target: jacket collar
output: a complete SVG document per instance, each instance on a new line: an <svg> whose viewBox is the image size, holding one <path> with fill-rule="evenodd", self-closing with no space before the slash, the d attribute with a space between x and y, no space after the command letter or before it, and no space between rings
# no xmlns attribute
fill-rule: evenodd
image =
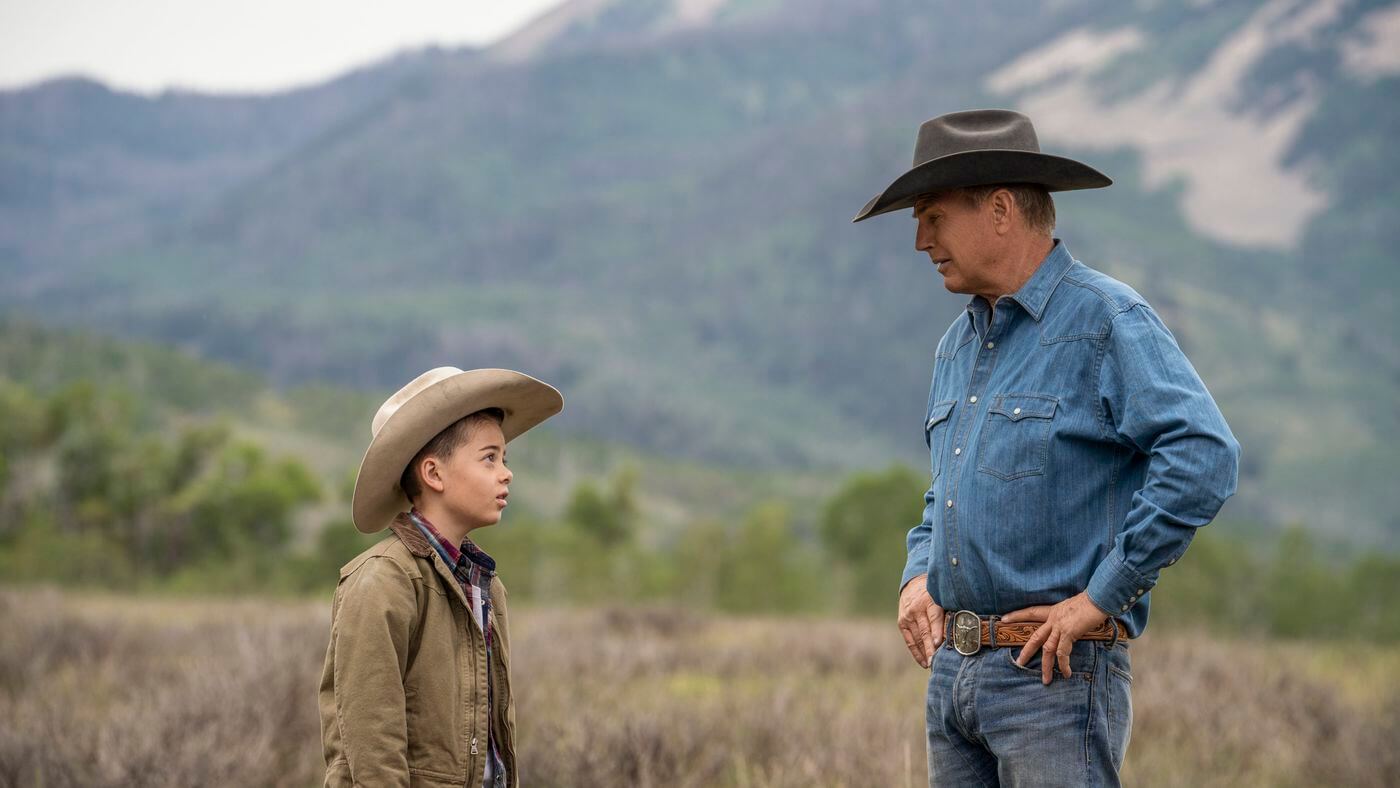
<svg viewBox="0 0 1400 788"><path fill-rule="evenodd" d="M472 607L459 581L446 564L406 513L399 512L389 527L405 546L415 557L425 559L432 565L437 575L443 580L443 584L451 590L467 610Z"/></svg>
<svg viewBox="0 0 1400 788"><path fill-rule="evenodd" d="M435 551L406 513L400 512L391 523L390 528L393 532L413 555L422 558L429 558Z"/></svg>

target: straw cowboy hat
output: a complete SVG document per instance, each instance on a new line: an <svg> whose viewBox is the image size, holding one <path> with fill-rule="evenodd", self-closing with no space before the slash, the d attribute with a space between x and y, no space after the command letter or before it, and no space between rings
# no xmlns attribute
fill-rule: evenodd
<svg viewBox="0 0 1400 788"><path fill-rule="evenodd" d="M372 439L359 467L352 499L352 519L359 532L375 533L389 526L393 518L410 505L399 485L401 475L418 451L441 431L472 412L495 407L505 412L502 430L507 443L562 410L563 396L550 385L524 374L505 369L481 369L466 371L453 367L439 367L423 373L386 400L372 420Z"/></svg>
<svg viewBox="0 0 1400 788"><path fill-rule="evenodd" d="M913 167L866 204L852 221L858 222L876 215L911 207L921 195L948 189L985 185L1020 183L1040 184L1052 192L1111 186L1111 179L1088 165L1067 158L1041 153L1035 131L1029 117L1013 111L988 109L949 113L929 120L920 127L916 142Z"/></svg>

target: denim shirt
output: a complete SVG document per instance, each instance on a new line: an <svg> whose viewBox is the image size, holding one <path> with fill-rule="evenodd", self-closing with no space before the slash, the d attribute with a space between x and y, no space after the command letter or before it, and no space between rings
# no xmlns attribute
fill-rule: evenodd
<svg viewBox="0 0 1400 788"><path fill-rule="evenodd" d="M1209 392L1155 311L1132 288L1076 261L1060 240L1019 291L998 299L993 315L985 300L976 296L938 343L924 429L932 466L922 523L908 533L908 559L900 586L927 572L930 597L945 609L1002 615L1030 605L1058 603L1084 590L1100 609L1122 620L1131 636L1140 635L1147 621L1150 593L1162 569L1181 558L1197 528L1208 524L1236 489L1239 446Z"/></svg>

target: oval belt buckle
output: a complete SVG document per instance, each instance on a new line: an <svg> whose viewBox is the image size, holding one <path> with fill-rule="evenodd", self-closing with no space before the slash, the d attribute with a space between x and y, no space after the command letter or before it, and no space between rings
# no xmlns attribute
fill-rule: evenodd
<svg viewBox="0 0 1400 788"><path fill-rule="evenodd" d="M970 656L979 652L981 647L981 623L978 615L965 609L954 613L953 624L953 646L958 653L965 656Z"/></svg>

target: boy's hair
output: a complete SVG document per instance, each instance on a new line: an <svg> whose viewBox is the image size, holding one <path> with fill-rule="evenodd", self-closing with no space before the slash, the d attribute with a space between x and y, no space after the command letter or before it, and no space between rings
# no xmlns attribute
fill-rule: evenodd
<svg viewBox="0 0 1400 788"><path fill-rule="evenodd" d="M412 502L416 502L422 492L421 482L416 470L423 459L430 455L446 461L456 449L465 444L470 440L476 426L488 421L502 426L505 415L501 409L492 407L474 412L456 421L441 431L421 448L407 466L401 475L400 486L407 498Z"/></svg>

